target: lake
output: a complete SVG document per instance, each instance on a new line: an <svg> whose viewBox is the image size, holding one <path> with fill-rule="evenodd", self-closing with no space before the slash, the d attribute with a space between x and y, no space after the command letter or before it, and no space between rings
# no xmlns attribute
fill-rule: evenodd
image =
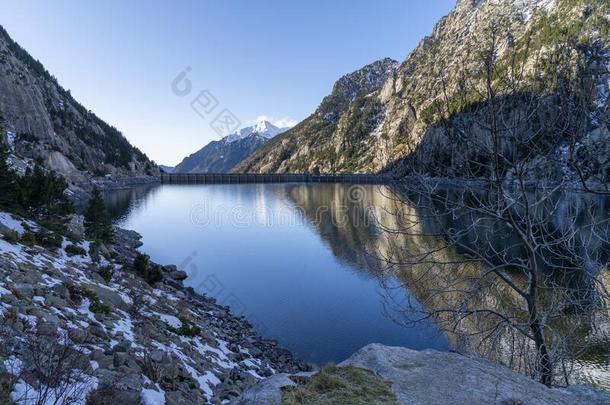
<svg viewBox="0 0 610 405"><path fill-rule="evenodd" d="M121 227L138 231L143 237L143 250L157 263L177 265L189 274L185 284L216 298L219 303L229 306L235 314L244 315L264 337L273 338L301 358L319 364L341 361L366 344L373 342L419 349L448 350L448 344L444 336L433 324L425 323L409 328L400 325L388 304L387 289L380 284L380 278L364 262L363 253L346 243L365 236L371 231L371 224L341 223L330 218L337 195L347 191L349 186L333 184L243 184L215 185L166 185L115 192L107 197L112 215ZM357 190L372 194L377 192L377 186L363 186ZM402 290L397 298L394 289L392 299L406 300L408 292ZM318 211L317 218L307 214Z"/></svg>
<svg viewBox="0 0 610 405"><path fill-rule="evenodd" d="M464 343L463 335L478 336L477 330L489 327L485 318L460 322L455 333L442 332L437 324L445 318L412 322L432 309L462 305L458 295L438 294L439 290L450 291L458 274L465 278L459 289L479 294L473 302L500 309L516 319L522 316L520 298L509 289L471 284L485 268L480 262L468 259L472 249L482 248L495 253L486 258L493 267L494 260L519 262L523 252L513 232L503 225L491 224L474 210L452 210L450 215L439 215L435 207L438 202L473 201L477 204L484 201L481 196L465 195L461 192L447 192L443 199L422 203L422 195L408 198L386 185L294 184L161 185L113 192L105 197L116 224L142 233L145 252L157 263L177 265L188 273L186 284L230 307L235 314L245 316L264 337L275 339L302 359L318 364L341 361L366 344L374 342L417 349L461 350L508 364L526 374L531 373L531 364L512 360L513 353L523 348L512 333L498 333L491 339ZM580 309L566 304L564 295L565 269L575 267L572 273L594 275L595 280L608 284L605 270L595 266L593 260L583 263L569 263L567 253L561 250L559 262L554 262L553 252L540 259L542 268L555 266L554 274L544 279L553 281L545 293L545 301L565 308L562 316L551 325L554 334L571 346L584 345L584 349L568 367L574 371L572 381L610 389L608 317L597 317L583 324L582 317L573 316ZM560 235L568 228L576 230L574 241L595 240L584 247L573 243L568 250L587 251L585 257L608 260L608 242L599 237L601 230L608 230L609 199L585 198L561 195L554 199L550 210L539 209L540 226L551 235ZM457 233L459 243L449 248L439 246L439 224ZM410 254L427 250L434 265L408 264ZM597 299L586 285L572 301L580 304ZM568 283L578 283L590 277L570 277ZM509 247L504 258L496 257L504 245ZM511 277L517 283L522 283L521 276L513 271ZM593 228L589 217L593 217L603 229ZM412 225L411 218L417 218L417 227ZM558 268L564 278L555 277Z"/></svg>

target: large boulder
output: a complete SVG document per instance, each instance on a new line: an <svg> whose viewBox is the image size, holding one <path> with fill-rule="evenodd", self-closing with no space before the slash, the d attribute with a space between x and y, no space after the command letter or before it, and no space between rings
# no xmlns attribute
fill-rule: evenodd
<svg viewBox="0 0 610 405"><path fill-rule="evenodd" d="M281 405L281 388L295 385L295 382L291 380L287 374L276 374L256 384L245 391L244 391L240 397L231 403L233 405Z"/></svg>
<svg viewBox="0 0 610 405"><path fill-rule="evenodd" d="M580 403L595 404L610 404L610 394L600 393L593 395L588 391L556 389L549 388L508 368L484 360L448 352L440 352L432 350L417 351L401 347L391 347L378 344L369 344L354 354L339 366L352 365L371 370L384 379L392 382L392 388L400 403L407 404L482 404L504 403L509 404L576 404Z"/></svg>
<svg viewBox="0 0 610 405"><path fill-rule="evenodd" d="M391 383L391 388L400 404L418 405L489 404L526 404L530 405L565 404L610 404L610 394L579 386L571 387L567 389L549 388L508 368L484 360L448 352L440 352L432 350L417 351L401 347L391 347L378 344L369 344L358 351L345 361L339 364L340 368L351 365L372 371L383 379ZM295 384L287 374L278 374L259 382L249 388L231 404L273 405L281 403L282 388Z"/></svg>

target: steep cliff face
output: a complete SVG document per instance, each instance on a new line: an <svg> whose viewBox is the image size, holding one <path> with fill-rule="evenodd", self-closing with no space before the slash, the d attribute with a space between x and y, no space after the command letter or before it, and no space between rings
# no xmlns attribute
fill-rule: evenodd
<svg viewBox="0 0 610 405"><path fill-rule="evenodd" d="M315 112L295 127L274 139L236 167L235 171L256 172L329 172L350 171L365 164L371 156L358 153L365 144L368 133L375 128L380 117L381 109L376 95L385 81L394 74L397 64L394 60L387 58L375 62L340 78L334 85L331 94L325 97Z"/></svg>
<svg viewBox="0 0 610 405"><path fill-rule="evenodd" d="M610 7L607 1L599 0L459 0L452 11L438 22L431 35L425 38L400 66L389 71L381 87L368 86L346 104L329 103L336 91L324 100L315 113L275 142L271 143L240 165L239 170L258 172L316 171L327 172L374 172L388 170L401 174L408 172L403 160L418 149L423 138L433 133L439 121L462 114L481 100L478 96L484 78L482 52L494 35L497 47L493 55L499 66L493 85L502 85L499 77L514 55L523 70L523 81L542 79L537 88L542 92L551 92L556 83L540 74L539 63L547 63L548 72L552 71L549 52L565 48L561 42L570 37L573 53L565 58L571 60L574 70L578 64L586 71L580 78L589 96L584 102L590 113L586 125L577 136L594 149L608 151L608 108L610 53L609 37ZM452 147L448 142L433 144L432 152ZM598 156L587 158L593 166L600 166ZM439 114L441 104L449 106L443 114ZM556 150L544 153L562 153Z"/></svg>
<svg viewBox="0 0 610 405"><path fill-rule="evenodd" d="M36 161L42 163L48 168L59 172L75 182L83 182L94 176L113 175L125 177L157 174L158 168L140 151L131 145L118 130L105 122L76 101L41 64L10 38L7 32L0 26L0 129L13 154L13 163L20 169Z"/></svg>

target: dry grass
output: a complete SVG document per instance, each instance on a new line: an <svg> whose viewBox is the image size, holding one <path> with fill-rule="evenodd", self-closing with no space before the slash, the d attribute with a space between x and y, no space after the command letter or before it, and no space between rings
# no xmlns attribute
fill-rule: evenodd
<svg viewBox="0 0 610 405"><path fill-rule="evenodd" d="M318 373L310 378L297 381L298 385L294 387L287 387L282 392L282 405L312 404L362 405L375 404L379 405L392 404L397 404L396 398L390 389L390 383L381 379L372 372L352 366L340 367L333 365L326 365Z"/></svg>

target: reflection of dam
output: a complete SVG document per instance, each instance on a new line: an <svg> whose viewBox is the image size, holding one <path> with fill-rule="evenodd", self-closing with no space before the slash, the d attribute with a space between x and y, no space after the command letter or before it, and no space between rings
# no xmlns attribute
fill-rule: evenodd
<svg viewBox="0 0 610 405"><path fill-rule="evenodd" d="M306 185L286 185L285 195L307 218L338 257L355 265L364 275L382 278L389 270L398 276L404 286L423 307L422 316L432 312L455 349L467 351L507 365L528 374L533 372L532 359L527 356L519 359L519 354L532 350L531 343L512 325L498 324L490 311L497 311L512 319L514 324L527 330L527 308L521 296L491 275L481 278L487 268L478 257L484 248L489 251L489 267L504 260L518 262L525 255L517 237L502 221L491 221L467 207L468 192L446 193L443 197L462 209L446 214L433 198L422 202L422 194L411 196L386 186L363 186L364 194L356 199L349 195L349 187L328 184L313 187ZM581 310L596 302L596 284L608 278L599 263L608 263L608 239L603 237L608 228L608 199L585 197L578 195L557 195L550 211L541 206L534 215L539 226L553 236L573 232L575 236L568 246L540 251L544 257L537 258L538 265L547 267L542 281L548 284L542 291L542 307L556 318L548 322L556 341L561 341L567 351L582 346L582 357L569 366L576 369L576 381L592 382L610 388L610 373L607 369L607 336L600 332L608 324L606 311L595 312L595 316L583 316L570 309L576 294L580 297L576 301ZM483 309L490 312L457 320L451 312L460 306L464 312L476 313ZM527 278L518 271L508 269L511 278L518 286L526 286ZM457 243L449 246L441 235L445 229L455 229ZM339 217L349 217L350 221L338 221ZM587 259L574 261L575 256ZM497 256L500 251L507 257Z"/></svg>

